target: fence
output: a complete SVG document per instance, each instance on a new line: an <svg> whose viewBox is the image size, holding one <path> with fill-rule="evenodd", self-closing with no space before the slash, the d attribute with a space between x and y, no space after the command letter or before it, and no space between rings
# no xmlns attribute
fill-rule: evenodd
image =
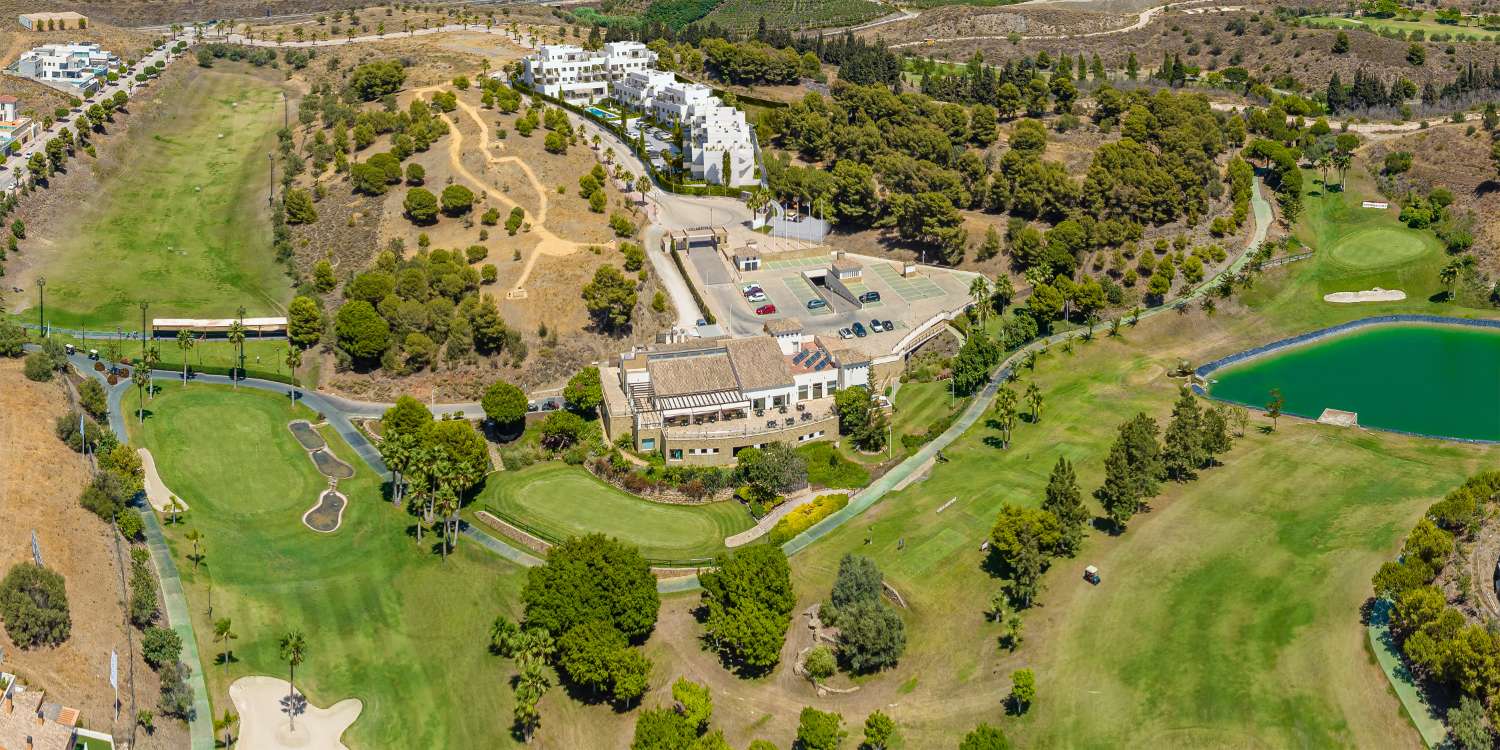
<svg viewBox="0 0 1500 750"><path fill-rule="evenodd" d="M675 264L703 318L709 324L716 324L716 318L702 297L697 287L693 282L678 251L674 246L670 251Z"/></svg>
<svg viewBox="0 0 1500 750"><path fill-rule="evenodd" d="M513 514L505 512L486 502L482 507L482 511L549 545L554 546L563 543L566 539L542 530L520 519ZM698 568L717 565L717 558L704 558L672 559L645 557L645 561L653 568Z"/></svg>

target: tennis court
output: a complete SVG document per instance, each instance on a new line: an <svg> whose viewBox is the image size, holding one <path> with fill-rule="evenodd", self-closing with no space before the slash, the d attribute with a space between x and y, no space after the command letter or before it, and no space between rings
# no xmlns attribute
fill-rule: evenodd
<svg viewBox="0 0 1500 750"><path fill-rule="evenodd" d="M873 264L868 267L873 269L878 277L907 302L929 299L945 296L946 292L934 281L924 276L904 277L892 267L884 264Z"/></svg>

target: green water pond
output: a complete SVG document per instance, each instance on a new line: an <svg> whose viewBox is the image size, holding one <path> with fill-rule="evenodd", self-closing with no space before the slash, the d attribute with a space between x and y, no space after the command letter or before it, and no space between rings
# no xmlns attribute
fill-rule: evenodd
<svg viewBox="0 0 1500 750"><path fill-rule="evenodd" d="M1256 406L1266 405L1271 389L1279 389L1285 399L1283 413L1315 419L1327 408L1356 412L1360 426L1455 438L1500 441L1500 330L1447 326L1403 324L1372 326L1266 355L1210 373L1209 393L1215 398Z"/></svg>

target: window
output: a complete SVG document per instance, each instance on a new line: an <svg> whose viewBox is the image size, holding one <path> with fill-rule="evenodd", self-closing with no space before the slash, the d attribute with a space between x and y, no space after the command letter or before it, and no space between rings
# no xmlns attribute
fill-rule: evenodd
<svg viewBox="0 0 1500 750"><path fill-rule="evenodd" d="M752 408L756 410L763 410L765 407L765 398L757 398L752 400Z"/></svg>
<svg viewBox="0 0 1500 750"><path fill-rule="evenodd" d="M773 397L773 405L778 407L786 404L786 395L777 395Z"/></svg>
<svg viewBox="0 0 1500 750"><path fill-rule="evenodd" d="M683 460L683 449L669 449L669 460Z"/></svg>
<svg viewBox="0 0 1500 750"><path fill-rule="evenodd" d="M655 438L643 438L641 441L641 450L646 451L652 451L655 447Z"/></svg>
<svg viewBox="0 0 1500 750"><path fill-rule="evenodd" d="M808 385L800 385L798 388L798 400L805 400L809 399L810 389Z"/></svg>

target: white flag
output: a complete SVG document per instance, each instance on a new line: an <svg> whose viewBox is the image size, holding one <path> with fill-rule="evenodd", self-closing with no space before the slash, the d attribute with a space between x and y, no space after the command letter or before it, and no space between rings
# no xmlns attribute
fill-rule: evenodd
<svg viewBox="0 0 1500 750"><path fill-rule="evenodd" d="M112 649L111 654L110 677L110 683L113 689L118 690L118 661L117 652Z"/></svg>

